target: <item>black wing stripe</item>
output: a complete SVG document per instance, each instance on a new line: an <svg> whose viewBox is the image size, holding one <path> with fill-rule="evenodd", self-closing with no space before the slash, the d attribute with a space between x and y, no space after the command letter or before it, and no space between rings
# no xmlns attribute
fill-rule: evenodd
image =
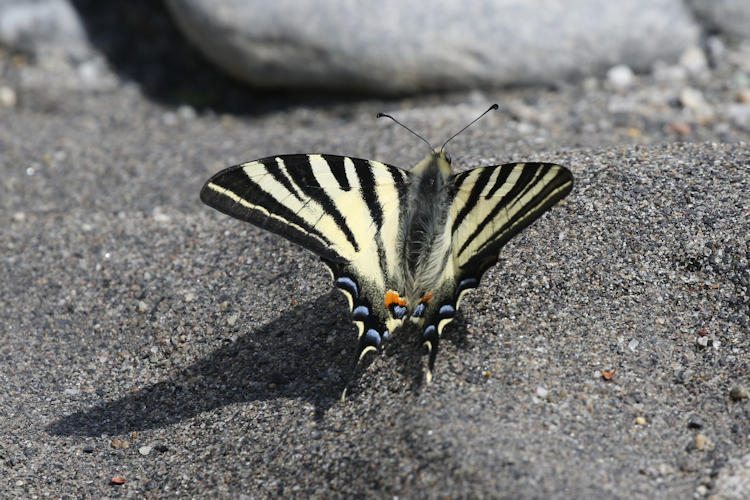
<svg viewBox="0 0 750 500"><path fill-rule="evenodd" d="M488 224L490 224L500 211L505 209L520 199L520 195L535 185L534 181L537 177L538 168L530 164L524 165L518 178L508 192L496 202L494 207L463 243L457 255L461 255L484 230ZM517 213L514 218L518 217Z"/></svg>
<svg viewBox="0 0 750 500"><path fill-rule="evenodd" d="M475 168L471 170L465 171L454 175L454 181L453 186L455 190L461 189L461 187L466 179L472 172L476 173Z"/></svg>
<svg viewBox="0 0 750 500"><path fill-rule="evenodd" d="M351 159L355 169L355 172L359 180L359 191L367 206L373 223L375 227L378 242L377 247L379 266L385 276L388 268L384 242L382 240L381 231L383 224L383 207L379 198L376 192L376 181L369 161L358 159Z"/></svg>
<svg viewBox="0 0 750 500"><path fill-rule="evenodd" d="M388 165L387 168L392 177L398 193L399 201L401 206L405 206L407 202L408 192L408 172L393 166Z"/></svg>
<svg viewBox="0 0 750 500"><path fill-rule="evenodd" d="M283 170L279 167L277 158L273 157L268 157L259 161L265 167L266 171L294 196L300 201L303 201L303 197L295 187L291 180L285 172L286 169Z"/></svg>
<svg viewBox="0 0 750 500"><path fill-rule="evenodd" d="M522 214L518 215L488 238L470 259L461 268L470 271L477 276L481 276L485 270L496 262L498 252L509 240L534 221L553 205L570 193L572 189L572 177L567 170L562 170L552 182L548 183L525 209Z"/></svg>
<svg viewBox="0 0 750 500"><path fill-rule="evenodd" d="M352 159L356 173L359 179L360 187L360 192L368 208L372 219L379 233L383 223L383 208L375 190L376 182L368 161L357 159Z"/></svg>
<svg viewBox="0 0 750 500"><path fill-rule="evenodd" d="M548 164L525 164L523 173L529 172L528 179L520 193L515 197L514 204L523 199L528 192L538 187L540 183L552 167Z"/></svg>
<svg viewBox="0 0 750 500"><path fill-rule="evenodd" d="M346 191L351 191L351 186L346 175L345 164L346 157L326 154L322 154L321 157L325 160L329 167L333 176L337 181L341 190Z"/></svg>
<svg viewBox="0 0 750 500"><path fill-rule="evenodd" d="M513 170L513 167L509 167L501 167L493 187L489 190L485 196L488 199L492 197L505 183Z"/></svg>
<svg viewBox="0 0 750 500"><path fill-rule="evenodd" d="M477 203L484 187L493 173L493 169L482 169L479 173L478 177L470 193L468 198L456 217L454 221L451 229L454 234L455 232L468 214L473 210ZM468 175L462 175L462 182Z"/></svg>
<svg viewBox="0 0 750 500"><path fill-rule="evenodd" d="M201 193L201 198L204 203L228 215L254 224L286 237L292 241L300 244L322 254L329 254L332 258L336 254L326 249L332 242L322 233L298 215L270 196L253 181L248 178L242 168L238 168L223 172L210 180ZM312 244L309 240L310 236L316 240L318 244Z"/></svg>
<svg viewBox="0 0 750 500"><path fill-rule="evenodd" d="M497 243L495 240L499 237L502 243L506 242L516 234L535 220L550 207L570 192L572 185L570 185L565 189L559 190L565 186L565 180L557 176L553 181L543 185L541 190L530 200L502 227L489 238L477 249L477 253L482 252L489 246Z"/></svg>
<svg viewBox="0 0 750 500"><path fill-rule="evenodd" d="M298 165L307 162L307 168L296 168L293 170L286 169L286 172L299 187L301 191L319 204L323 210L335 223L345 236L347 240L352 246L355 252L359 252L359 245L353 233L347 224L345 219L332 199L320 185L314 174L310 161L309 155L287 155L281 162L291 161Z"/></svg>

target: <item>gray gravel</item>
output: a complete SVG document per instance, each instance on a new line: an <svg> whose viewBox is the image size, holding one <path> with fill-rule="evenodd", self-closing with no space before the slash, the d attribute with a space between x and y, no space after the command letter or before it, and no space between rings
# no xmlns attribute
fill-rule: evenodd
<svg viewBox="0 0 750 500"><path fill-rule="evenodd" d="M625 93L612 93L605 82L590 81L555 91L531 90L291 107L254 115L217 114L154 104L125 82L111 92L40 101L18 88L19 104L0 110L0 416L0 496L221 497L309 496L587 498L681 498L749 491L750 400L736 396L750 387L750 157L748 129L729 113L739 91L730 66L710 80L682 82L639 76ZM446 333L432 386L419 387L420 353L409 337L391 346L359 377L347 403L338 402L356 344L343 297L331 290L327 273L314 256L276 237L202 207L196 195L207 176L228 164L276 153L314 151L356 155L407 166L424 156L424 146L391 123L374 120L375 111L391 111L437 143L494 100L504 108L450 143L455 165L470 166L531 158L570 165L577 183L571 196L507 246L500 263L462 304L462 316ZM678 103L686 85L697 88L714 114L707 118Z"/></svg>

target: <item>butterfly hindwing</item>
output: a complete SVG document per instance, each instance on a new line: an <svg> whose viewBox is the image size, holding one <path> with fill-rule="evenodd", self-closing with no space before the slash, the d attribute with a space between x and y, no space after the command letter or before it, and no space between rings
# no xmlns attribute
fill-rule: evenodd
<svg viewBox="0 0 750 500"><path fill-rule="evenodd" d="M397 246L400 215L406 201L410 172L388 165L373 161L334 155L298 154L270 157L228 168L213 176L201 190L201 200L219 211L276 233L310 250L320 256L332 272L335 284L348 299L353 320L359 331L358 360L372 348L378 349L383 337L400 324L402 316L397 318L386 306L385 299L387 290L402 288Z"/></svg>
<svg viewBox="0 0 750 500"><path fill-rule="evenodd" d="M430 301L425 302L421 317L423 339L429 350L429 370L433 368L441 333L444 327L452 321L464 292L477 287L483 274L497 262L500 250L512 237L537 219L546 211L571 191L573 182L571 172L564 167L550 163L517 163L478 168L452 175L450 184L453 194L446 223L450 225L452 260L451 265L445 269Z"/></svg>

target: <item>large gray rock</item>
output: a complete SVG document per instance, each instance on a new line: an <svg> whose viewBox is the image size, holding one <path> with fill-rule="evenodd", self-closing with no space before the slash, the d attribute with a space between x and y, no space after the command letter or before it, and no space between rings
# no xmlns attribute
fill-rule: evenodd
<svg viewBox="0 0 750 500"><path fill-rule="evenodd" d="M233 75L252 84L267 87L309 87L394 93L431 89L446 89L525 84L549 84L572 77L600 73L615 64L625 64L636 70L648 69L655 60L675 61L686 47L697 44L700 31L681 0L580 0L574 3L561 0L488 0L469 2L454 0L426 0L418 3L395 0L353 3L346 0L277 0L273 2L238 0L166 0L180 27L208 58Z"/></svg>
<svg viewBox="0 0 750 500"><path fill-rule="evenodd" d="M738 39L750 39L750 5L747 0L687 0L688 4L693 8L696 16L703 25L708 29L717 30L731 38Z"/></svg>
<svg viewBox="0 0 750 500"><path fill-rule="evenodd" d="M49 98L51 102L70 90L85 90L108 91L117 86L117 78L109 69L103 56L92 46L81 18L68 0L0 0L0 45L31 56L33 63L22 65L8 81L11 86L3 86L5 94L14 96L8 102L14 105L16 91L12 87L18 88L22 96L29 92Z"/></svg>
<svg viewBox="0 0 750 500"><path fill-rule="evenodd" d="M67 0L0 0L0 44L29 53L51 52L64 53L68 55L79 56L87 51L88 42L85 30L79 17Z"/></svg>

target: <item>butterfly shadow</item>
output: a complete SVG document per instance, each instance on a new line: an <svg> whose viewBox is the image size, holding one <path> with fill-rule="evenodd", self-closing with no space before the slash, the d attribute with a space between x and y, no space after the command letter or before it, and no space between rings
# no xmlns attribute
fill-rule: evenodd
<svg viewBox="0 0 750 500"><path fill-rule="evenodd" d="M329 408L338 402L347 383L357 384L358 375L350 382L352 362L356 345L354 333L343 298L337 291L331 291L315 300L286 311L277 319L255 329L193 364L173 372L163 381L133 390L121 398L102 402L91 408L78 411L60 418L48 426L48 431L57 435L77 435L98 436L105 433L110 435L166 426L207 411L237 403L283 398L300 399L314 404L316 418L321 419Z"/></svg>

